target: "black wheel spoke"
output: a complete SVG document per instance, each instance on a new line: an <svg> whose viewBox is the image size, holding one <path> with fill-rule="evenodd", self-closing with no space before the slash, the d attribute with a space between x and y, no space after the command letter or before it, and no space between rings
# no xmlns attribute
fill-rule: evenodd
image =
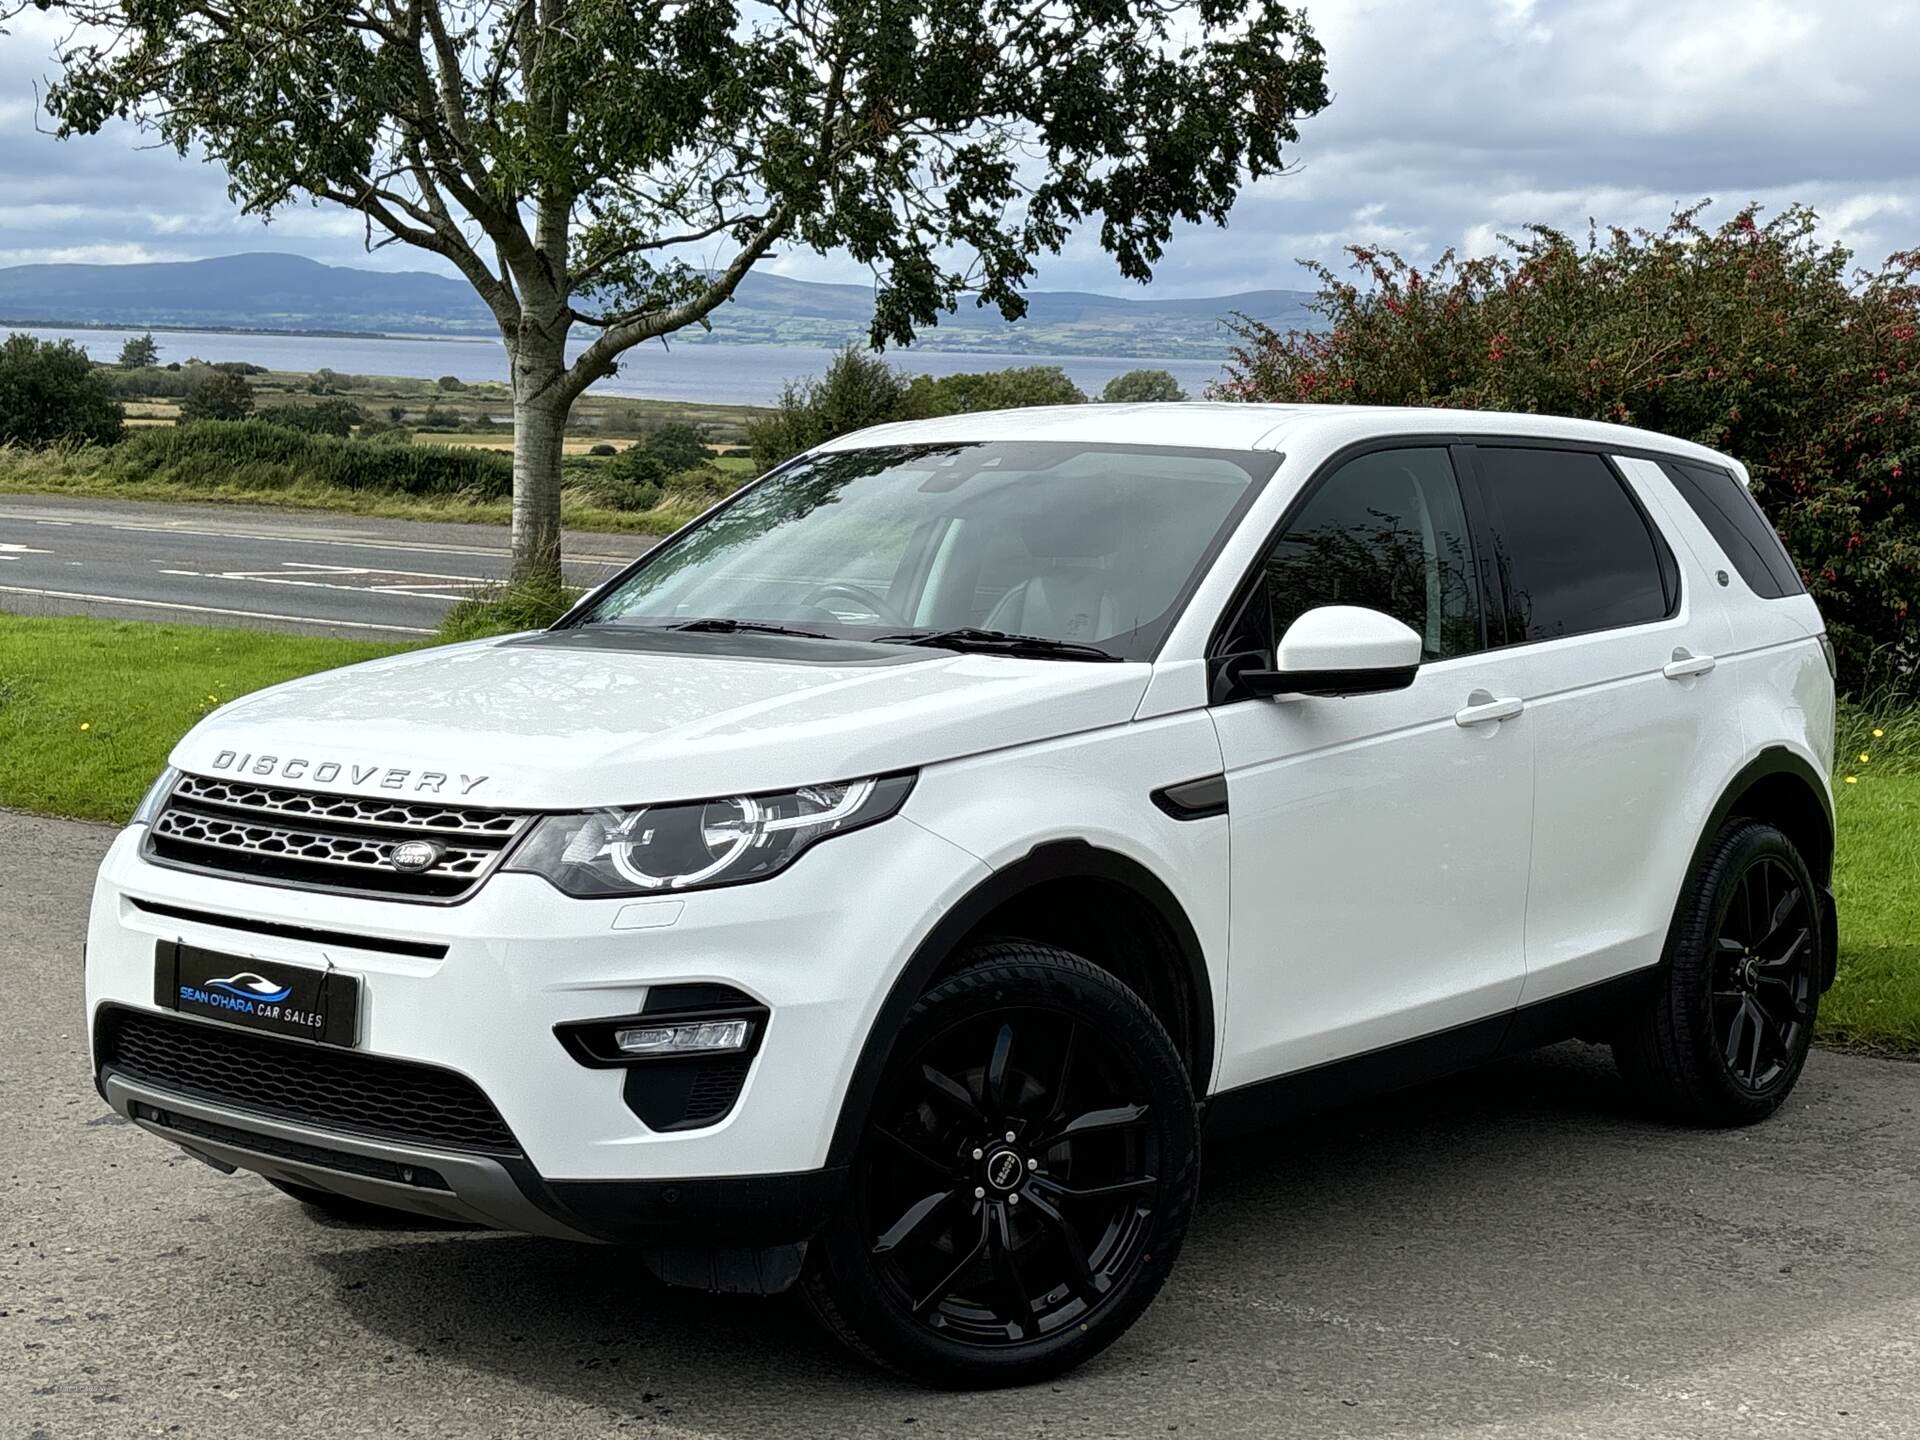
<svg viewBox="0 0 1920 1440"><path fill-rule="evenodd" d="M1726 1064L1738 1074L1739 1058L1744 1040L1744 1031L1750 1020L1750 1012L1744 993L1740 998L1741 1002L1734 1014L1723 1047Z"/></svg>
<svg viewBox="0 0 1920 1440"><path fill-rule="evenodd" d="M894 1130L883 1127L876 1127L875 1134L896 1151L927 1169L941 1175L955 1174L955 1161L945 1160L923 1149L911 1140Z"/></svg>
<svg viewBox="0 0 1920 1440"><path fill-rule="evenodd" d="M892 1252L911 1237L929 1218L954 1197L956 1191L949 1189L928 1195L917 1201L875 1242L872 1251L875 1255L884 1255Z"/></svg>
<svg viewBox="0 0 1920 1440"><path fill-rule="evenodd" d="M959 1281L979 1260L986 1250L989 1242L989 1218L985 1206L980 1208L980 1224L977 1237L969 1248L935 1285L912 1305L914 1315L922 1315L948 1296Z"/></svg>
<svg viewBox="0 0 1920 1440"><path fill-rule="evenodd" d="M1024 1339L1034 1323L1034 1305L1020 1272L1011 1234L1011 1223L1006 1207L995 1207L996 1213L992 1222L989 1244L996 1291L1003 1306L1008 1308L1009 1339Z"/></svg>
<svg viewBox="0 0 1920 1440"><path fill-rule="evenodd" d="M922 1064L921 1074L928 1087L930 1096L944 1103L961 1118L972 1124L984 1125L985 1118L970 1091L958 1081L931 1066Z"/></svg>
<svg viewBox="0 0 1920 1440"><path fill-rule="evenodd" d="M1008 1102L1007 1089L1014 1035L1012 1025L1008 1022L1001 1025L996 1033L985 1074L985 1104L997 1117L1007 1114Z"/></svg>
<svg viewBox="0 0 1920 1440"><path fill-rule="evenodd" d="M1083 1301L1092 1305L1110 1286L1111 1282L1093 1270L1077 1231L1063 1213L1041 1196L1029 1196L1035 1212L1043 1218L1068 1262L1067 1284Z"/></svg>
<svg viewBox="0 0 1920 1440"><path fill-rule="evenodd" d="M1777 957L1769 959L1761 959L1756 966L1757 977L1775 981L1787 979L1799 965L1800 953L1811 937L1810 929L1802 928L1796 932Z"/></svg>
<svg viewBox="0 0 1920 1440"><path fill-rule="evenodd" d="M1144 1105L1124 1105L1087 1112L1067 1122L1038 1144L1037 1148L1047 1148L1062 1142L1097 1133L1128 1128L1145 1123L1149 1108Z"/></svg>
<svg viewBox="0 0 1920 1440"><path fill-rule="evenodd" d="M1150 1193L1159 1185L1158 1176L1146 1175L1110 1183L1082 1186L1067 1185L1046 1177L1036 1176L1029 1182L1031 1190L1037 1190L1049 1198L1060 1198L1072 1201L1092 1201L1127 1195Z"/></svg>
<svg viewBox="0 0 1920 1440"><path fill-rule="evenodd" d="M1048 1114L1046 1123L1050 1126L1057 1126L1066 1116L1069 1104L1069 1089L1073 1076L1078 1025L1070 1021L1063 1044L1060 1064L1053 1102Z"/></svg>

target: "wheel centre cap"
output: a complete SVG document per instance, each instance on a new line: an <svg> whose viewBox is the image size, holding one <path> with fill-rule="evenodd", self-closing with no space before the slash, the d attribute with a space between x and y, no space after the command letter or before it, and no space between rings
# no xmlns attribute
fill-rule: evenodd
<svg viewBox="0 0 1920 1440"><path fill-rule="evenodd" d="M1026 1167L1020 1155L1011 1148L1003 1147L989 1152L984 1163L984 1173L987 1184L996 1192L1006 1193L1015 1189L1021 1181Z"/></svg>

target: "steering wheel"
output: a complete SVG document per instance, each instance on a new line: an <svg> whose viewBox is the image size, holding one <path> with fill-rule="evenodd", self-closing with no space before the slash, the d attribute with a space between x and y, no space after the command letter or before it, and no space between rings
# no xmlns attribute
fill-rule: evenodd
<svg viewBox="0 0 1920 1440"><path fill-rule="evenodd" d="M808 593L801 601L803 605L831 611L831 607L823 603L832 597L851 601L890 625L904 625L903 621L884 597L869 588L850 582L827 582Z"/></svg>

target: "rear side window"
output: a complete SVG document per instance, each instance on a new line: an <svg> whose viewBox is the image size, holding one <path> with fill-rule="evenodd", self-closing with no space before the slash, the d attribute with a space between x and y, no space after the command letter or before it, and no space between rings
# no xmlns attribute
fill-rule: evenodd
<svg viewBox="0 0 1920 1440"><path fill-rule="evenodd" d="M1750 588L1764 598L1780 598L1804 593L1804 587L1787 551L1746 486L1733 473L1712 466L1664 459L1659 465Z"/></svg>
<svg viewBox="0 0 1920 1440"><path fill-rule="evenodd" d="M1544 640L1657 621L1670 614L1678 600L1677 566L1666 546L1610 466L1595 453L1543 449L1475 447L1475 463L1488 507L1495 561L1505 599L1507 643Z"/></svg>

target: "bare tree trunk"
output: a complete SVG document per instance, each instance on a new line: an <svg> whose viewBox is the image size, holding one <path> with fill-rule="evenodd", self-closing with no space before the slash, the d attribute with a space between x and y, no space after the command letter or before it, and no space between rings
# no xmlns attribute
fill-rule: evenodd
<svg viewBox="0 0 1920 1440"><path fill-rule="evenodd" d="M560 512L563 442L568 406L554 398L559 391L562 370L560 354L529 353L533 347L523 345L513 359L514 419L511 582L517 586L559 587L562 583Z"/></svg>

